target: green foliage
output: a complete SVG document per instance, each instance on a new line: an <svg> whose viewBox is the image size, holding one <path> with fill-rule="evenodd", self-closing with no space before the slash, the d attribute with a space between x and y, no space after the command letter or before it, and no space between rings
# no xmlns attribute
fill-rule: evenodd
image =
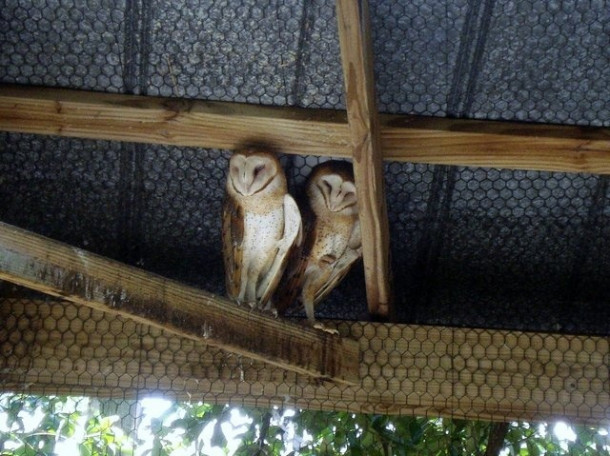
<svg viewBox="0 0 610 456"><path fill-rule="evenodd" d="M484 456L491 427L491 422L437 419L298 410L240 408L200 403L165 402L150 417L144 401L121 401L118 406L110 401L72 397L42 397L5 394L0 396L0 455L39 456L62 454L125 456L224 455L249 456L337 455L404 456L416 455L449 456L467 455ZM559 438L552 424L511 423L506 435L502 456L610 456L610 438L606 430L590 426L563 427L574 432L572 439Z"/></svg>
<svg viewBox="0 0 610 456"><path fill-rule="evenodd" d="M513 423L506 437L510 456L537 456L541 455L550 456L610 456L610 437L606 428L605 432L599 428L591 426L573 426L575 438L573 441L560 439L548 423L533 426L527 423Z"/></svg>

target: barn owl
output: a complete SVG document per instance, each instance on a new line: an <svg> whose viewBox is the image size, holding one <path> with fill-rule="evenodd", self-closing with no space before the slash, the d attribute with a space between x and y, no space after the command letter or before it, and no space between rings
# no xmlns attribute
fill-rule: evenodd
<svg viewBox="0 0 610 456"><path fill-rule="evenodd" d="M230 298L240 303L246 303L253 307L263 310L273 310L271 306L271 298L285 269L287 258L291 248L300 244L302 240L302 228L300 211L295 201L287 192L287 185L285 176L278 159L274 153L258 146L250 146L234 153L230 159L226 187L226 195L223 207L223 252L227 293Z"/></svg>
<svg viewBox="0 0 610 456"><path fill-rule="evenodd" d="M345 276L351 267L362 255L361 234L358 216L358 204L351 163L332 160L317 165L312 171L306 183L306 194L309 207L304 211L305 227L305 237L302 253L296 258L292 257L286 276L278 293L277 303L280 311L286 309L294 299L299 299L302 303L309 321L315 322L314 308Z"/></svg>

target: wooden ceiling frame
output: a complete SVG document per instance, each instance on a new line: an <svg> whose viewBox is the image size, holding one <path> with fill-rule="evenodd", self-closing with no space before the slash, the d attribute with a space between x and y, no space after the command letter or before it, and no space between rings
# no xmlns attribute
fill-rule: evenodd
<svg viewBox="0 0 610 456"><path fill-rule="evenodd" d="M1 223L0 228L0 278L104 312L123 316L180 338L254 359L255 366L244 375L262 375L264 362L289 371L278 379L254 380L266 388L288 388L302 401L314 401L323 409L452 416L497 419L537 419L558 415L585 420L609 420L608 338L544 335L488 330L465 330L371 323L338 323L342 338L247 311L221 298ZM337 0L340 42L346 85L347 112L243 105L232 103L98 93L61 89L0 85L0 131L199 147L234 149L247 138L268 141L287 153L353 158L359 192L366 249L364 253L369 309L375 315L391 315L391 299L387 220L383 190L382 159L423 163L610 174L610 129L434 118L378 114L375 101L367 1ZM15 389L23 378L45 391L34 365L46 360L22 357L32 371L16 373ZM228 400L240 391L241 380L221 376L218 397ZM369 341L383 333L392 343L373 348ZM535 351L544 340L557 350ZM379 359L394 356L394 362L378 366ZM199 385L200 377L194 375L186 379ZM100 385L81 384L84 392ZM540 388L548 383L550 397ZM594 357L583 347L595 347ZM173 379L163 390L171 393ZM573 397L583 400L574 406Z"/></svg>
<svg viewBox="0 0 610 456"><path fill-rule="evenodd" d="M267 140L287 154L316 155L343 158L352 158L351 140L345 111L252 105L236 103L104 93L56 88L0 84L0 131L80 138L207 148L235 149L246 139ZM402 162L560 172L610 174L610 128L442 118L383 114L379 117L381 146L384 160Z"/></svg>

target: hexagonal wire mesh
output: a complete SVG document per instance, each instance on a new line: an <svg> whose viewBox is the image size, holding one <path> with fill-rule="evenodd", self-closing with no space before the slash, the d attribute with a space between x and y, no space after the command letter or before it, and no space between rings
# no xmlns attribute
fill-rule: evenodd
<svg viewBox="0 0 610 456"><path fill-rule="evenodd" d="M445 327L417 327L343 322L338 329L362 342L361 383L357 385L324 385L302 376L212 348L134 321L64 302L38 298L24 299L21 293L15 298L4 298L0 313L5 323L0 331L0 347L4 366L3 387L44 395L0 395L0 407L8 424L3 425L4 450L11 450L23 438L37 447L41 454L76 451L79 445L102 452L129 454L135 447L139 453L177 450L180 443L192 449L194 438L206 454L220 442L210 436L215 420L228 421L229 409L207 407L200 402L240 405L251 418L258 436L265 420L250 406L270 408L273 415L294 414L293 409L340 410L344 413L323 415L301 411L295 419L276 423L267 438L282 448L313 449L317 455L324 446L316 433L335 425L328 443L341 455L367 434L366 426L380 421L389 426L402 426L402 433L389 440L396 444L402 439L424 452L439 444L435 431L444 437L456 431L454 446L475 431L453 430L451 422L431 421L430 446L412 438L423 423L410 414L434 415L442 410L458 414L486 411L480 416L498 419L515 412L521 402L538 404L530 418L579 413L582 419L607 416L608 395L603 379L608 367L599 360L608 353L608 340L556 335L493 332L485 329L462 331ZM583 439L571 445L580 454L604 454L608 439L601 433L592 448L584 438L589 429L581 428ZM231 432L228 427L224 432L234 445L241 440L247 447L249 431ZM384 439L376 436L362 449L375 455ZM362 410L379 414L403 412L404 418L352 415ZM519 438L535 440L544 436L514 431ZM341 432L354 433L348 442ZM36 428L34 414L43 420ZM292 420L300 427L289 429ZM256 438L251 446L260 445Z"/></svg>
<svg viewBox="0 0 610 456"><path fill-rule="evenodd" d="M607 178L598 176L387 163L385 168L398 315L402 322L608 335L610 331L606 279L610 274L610 191ZM344 108L341 70L333 2L277 0L264 6L250 0L174 1L103 0L82 2L6 0L0 10L0 82L303 107ZM385 112L610 126L610 67L607 63L609 9L604 1L566 2L485 0L444 2L388 0L371 3L379 108ZM223 294L219 213L229 152L2 133L0 156L0 219L67 242ZM319 316L350 320L367 319L361 268L357 268L320 308ZM137 376L126 363L123 372L114 364L94 381L128 397L125 384L137 391L165 378L152 362L137 361ZM281 159L295 193L319 157L286 156ZM67 353L78 329L60 319L41 342L61 340ZM39 377L70 385L59 358L42 370ZM126 332L155 346L166 343L158 333L146 339L146 329L122 326ZM229 400L231 390L218 378L205 384L216 393L210 400ZM391 382L403 375L389 358L386 366L374 362L372 370L396 369L379 381ZM114 333L101 315L90 321L100 339ZM234 392L255 394L263 386L256 381L241 383ZM76 376L87 377L101 362L75 367ZM12 354L14 364L27 349L27 336ZM123 357L128 345L103 356L116 360ZM158 360L176 357L172 348L159 351ZM171 390L196 390L195 385L174 383ZM470 382L465 372L466 389L484 387ZM209 362L227 365L224 354ZM5 342L23 336L4 332ZM211 371L199 372L200 378L214 379ZM133 404L125 419L137 418ZM72 384L65 391L75 394L80 390ZM59 392L54 385L42 392ZM233 363L234 376L241 370ZM543 394L542 402L554 400Z"/></svg>

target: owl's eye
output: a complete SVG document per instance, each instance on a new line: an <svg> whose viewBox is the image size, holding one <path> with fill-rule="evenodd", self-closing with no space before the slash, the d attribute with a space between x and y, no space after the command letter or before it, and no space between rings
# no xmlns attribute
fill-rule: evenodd
<svg viewBox="0 0 610 456"><path fill-rule="evenodd" d="M259 164L261 165L257 165L254 170L254 175L255 177L259 175L265 168L265 165L263 164Z"/></svg>
<svg viewBox="0 0 610 456"><path fill-rule="evenodd" d="M357 201L357 197L354 191L346 191L344 195L344 202L346 206L350 206L356 203Z"/></svg>
<svg viewBox="0 0 610 456"><path fill-rule="evenodd" d="M324 187L328 192L328 193L332 193L333 188L331 184L326 180L322 180L322 183Z"/></svg>

